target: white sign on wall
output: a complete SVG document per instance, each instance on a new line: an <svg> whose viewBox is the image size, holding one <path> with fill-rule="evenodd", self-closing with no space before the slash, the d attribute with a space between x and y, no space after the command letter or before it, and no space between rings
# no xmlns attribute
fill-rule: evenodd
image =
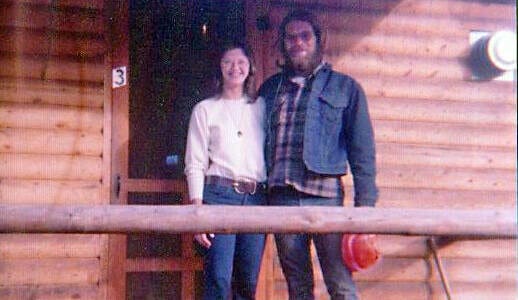
<svg viewBox="0 0 518 300"><path fill-rule="evenodd" d="M122 66L112 69L112 88L117 88L125 86L127 83L127 77L126 66Z"/></svg>

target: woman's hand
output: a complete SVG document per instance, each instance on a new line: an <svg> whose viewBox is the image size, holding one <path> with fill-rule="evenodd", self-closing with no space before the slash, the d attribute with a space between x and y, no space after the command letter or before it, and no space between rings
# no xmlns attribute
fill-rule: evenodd
<svg viewBox="0 0 518 300"><path fill-rule="evenodd" d="M202 233L204 234L196 234L195 233L194 238L199 244L208 249L212 245L211 241L214 237L215 235L211 233L212 234L208 234Z"/></svg>
<svg viewBox="0 0 518 300"><path fill-rule="evenodd" d="M213 239L215 235L211 233L209 234L204 233L202 234L196 234L194 235L194 239L202 246L208 249L212 245L211 240L212 239ZM192 200L191 198L191 203L194 205L202 205L202 199L197 198L193 198Z"/></svg>

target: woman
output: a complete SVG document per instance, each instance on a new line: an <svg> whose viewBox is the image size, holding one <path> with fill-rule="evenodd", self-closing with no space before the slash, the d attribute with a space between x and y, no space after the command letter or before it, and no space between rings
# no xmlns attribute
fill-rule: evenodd
<svg viewBox="0 0 518 300"><path fill-rule="evenodd" d="M254 88L254 68L250 52L245 45L232 43L224 46L219 57L219 66L217 74L219 92L213 97L203 100L194 107L190 120L185 159L185 173L187 177L190 199L194 205L266 205L266 175L263 152L264 136L263 130L264 104L261 99L256 102ZM195 234L195 240L207 249L204 264L204 299L228 299L232 293L233 299L254 299L258 276L265 239L265 234L204 234Z"/></svg>

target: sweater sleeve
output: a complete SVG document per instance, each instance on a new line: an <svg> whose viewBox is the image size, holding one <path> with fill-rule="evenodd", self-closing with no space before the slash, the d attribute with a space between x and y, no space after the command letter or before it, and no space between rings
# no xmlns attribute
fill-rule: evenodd
<svg viewBox="0 0 518 300"><path fill-rule="evenodd" d="M203 195L204 179L209 163L208 149L209 141L209 132L206 112L198 103L194 108L190 119L186 146L185 163L185 173L187 180L190 199L202 199Z"/></svg>

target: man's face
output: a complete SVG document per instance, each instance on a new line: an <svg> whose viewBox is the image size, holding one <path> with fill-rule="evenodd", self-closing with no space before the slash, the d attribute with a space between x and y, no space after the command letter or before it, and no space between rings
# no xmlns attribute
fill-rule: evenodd
<svg viewBox="0 0 518 300"><path fill-rule="evenodd" d="M284 46L287 57L290 61L293 68L298 71L309 72L314 66L317 54L316 37L310 23L303 21L294 20L288 23L285 29Z"/></svg>

